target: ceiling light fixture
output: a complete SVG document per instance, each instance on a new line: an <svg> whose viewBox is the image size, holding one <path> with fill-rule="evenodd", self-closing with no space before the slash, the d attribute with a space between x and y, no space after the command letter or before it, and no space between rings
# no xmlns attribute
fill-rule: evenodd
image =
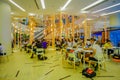
<svg viewBox="0 0 120 80"><path fill-rule="evenodd" d="M89 13L89 11L80 11L80 13Z"/></svg>
<svg viewBox="0 0 120 80"><path fill-rule="evenodd" d="M84 10L83 11L88 9L104 1L105 0L98 0L93 3L82 9L80 10Z"/></svg>
<svg viewBox="0 0 120 80"><path fill-rule="evenodd" d="M61 9L62 12L68 5L72 0L68 0L65 4Z"/></svg>
<svg viewBox="0 0 120 80"><path fill-rule="evenodd" d="M104 10L114 7L120 5L120 3L113 5L102 9L95 11L91 12L93 13L97 13Z"/></svg>
<svg viewBox="0 0 120 80"><path fill-rule="evenodd" d="M11 0L9 0L9 1L21 10L25 12L25 9L24 9L13 1Z"/></svg>
<svg viewBox="0 0 120 80"><path fill-rule="evenodd" d="M13 26L16 26L14 25L16 24L12 23Z"/></svg>
<svg viewBox="0 0 120 80"><path fill-rule="evenodd" d="M35 16L35 14L33 13L28 13L29 16Z"/></svg>
<svg viewBox="0 0 120 80"><path fill-rule="evenodd" d="M86 19L88 20L92 20L94 19L88 18Z"/></svg>
<svg viewBox="0 0 120 80"><path fill-rule="evenodd" d="M11 14L14 14L14 12L11 12Z"/></svg>
<svg viewBox="0 0 120 80"><path fill-rule="evenodd" d="M100 16L104 16L116 13L120 12L120 10L119 10L112 12L103 14Z"/></svg>
<svg viewBox="0 0 120 80"><path fill-rule="evenodd" d="M45 5L44 0L40 0L41 2L42 8L45 9Z"/></svg>

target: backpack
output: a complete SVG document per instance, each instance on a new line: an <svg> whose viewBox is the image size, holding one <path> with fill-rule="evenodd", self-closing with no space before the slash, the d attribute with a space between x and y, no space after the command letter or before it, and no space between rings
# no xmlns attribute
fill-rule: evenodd
<svg viewBox="0 0 120 80"><path fill-rule="evenodd" d="M82 70L82 75L86 76L87 78L91 78L96 76L96 72L92 69L90 68L86 68Z"/></svg>

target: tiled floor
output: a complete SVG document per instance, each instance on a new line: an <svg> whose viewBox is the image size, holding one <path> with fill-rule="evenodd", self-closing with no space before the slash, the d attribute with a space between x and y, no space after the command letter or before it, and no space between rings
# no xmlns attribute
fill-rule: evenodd
<svg viewBox="0 0 120 80"><path fill-rule="evenodd" d="M25 51L20 52L18 49L13 53L9 56L9 61L7 62L1 62L0 65L0 80L90 80L90 79L83 76L82 75L81 73L82 69L82 65L78 67L77 66L74 70L70 64L63 65L62 62L61 54L58 54L61 52L57 52L56 54L56 51L50 48L48 48L46 54L45 54L48 58L47 60L43 61L38 60L36 56L32 59L30 58L30 54L26 53L25 52ZM120 80L120 63L115 63L111 61L107 61L106 63L107 67L107 71L105 71L101 70L99 74L97 71L97 76L92 79L97 80Z"/></svg>

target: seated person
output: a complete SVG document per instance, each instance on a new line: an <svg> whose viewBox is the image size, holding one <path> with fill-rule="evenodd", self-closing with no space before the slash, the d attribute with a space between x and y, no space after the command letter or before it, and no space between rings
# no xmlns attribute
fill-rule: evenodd
<svg viewBox="0 0 120 80"><path fill-rule="evenodd" d="M35 53L36 55L36 50L37 46L36 48L36 43L37 42L33 41L32 46L32 52L33 50L31 57L32 59L34 56Z"/></svg>
<svg viewBox="0 0 120 80"><path fill-rule="evenodd" d="M67 46L68 44L68 48L72 48L73 46L73 41L70 39L68 39Z"/></svg>
<svg viewBox="0 0 120 80"><path fill-rule="evenodd" d="M114 53L114 50L112 48L113 46L110 40L106 40L108 41L104 44L105 49L107 49L108 53L107 51L108 55L108 58L110 58L110 54Z"/></svg>
<svg viewBox="0 0 120 80"><path fill-rule="evenodd" d="M73 42L73 48L77 48L77 41L75 39Z"/></svg>
<svg viewBox="0 0 120 80"><path fill-rule="evenodd" d="M120 47L120 42L118 42L118 47Z"/></svg>
<svg viewBox="0 0 120 80"><path fill-rule="evenodd" d="M32 48L32 44L28 43L27 46L27 53L30 53Z"/></svg>
<svg viewBox="0 0 120 80"><path fill-rule="evenodd" d="M98 60L102 60L103 58L102 48L100 46L98 41L95 42L91 44L93 44L91 50L93 50L93 53L92 53L88 56L87 57L85 56L86 57L85 60L87 62L91 61L89 60L93 61L97 62ZM98 68L98 63L96 64L94 62L90 64L96 65L95 66L94 65L96 71Z"/></svg>
<svg viewBox="0 0 120 80"><path fill-rule="evenodd" d="M96 42L95 43L92 48L93 48L93 54L89 56L91 57L93 57L97 60L99 60L103 59L103 55L102 48L101 49L100 45L98 41Z"/></svg>
<svg viewBox="0 0 120 80"><path fill-rule="evenodd" d="M93 58L90 58L90 57L94 52L93 47L95 43L96 40L92 39L91 40L87 40L86 45L84 48L84 50L93 50L93 52L91 53L86 53L85 55L85 59L86 63L89 62L89 58L91 59ZM88 45L89 43L89 47Z"/></svg>
<svg viewBox="0 0 120 80"><path fill-rule="evenodd" d="M87 39L85 48L89 48L91 46L91 42L90 39Z"/></svg>
<svg viewBox="0 0 120 80"><path fill-rule="evenodd" d="M42 48L42 43L39 39L36 43L36 47L37 49L36 50L37 56L40 61L41 57L41 54L38 54L42 52L42 51L38 49Z"/></svg>
<svg viewBox="0 0 120 80"><path fill-rule="evenodd" d="M37 49L38 48L42 48L42 44L41 41L37 41L36 44Z"/></svg>
<svg viewBox="0 0 120 80"><path fill-rule="evenodd" d="M61 46L61 43L59 39L58 39L55 41L57 49L55 50L60 50Z"/></svg>
<svg viewBox="0 0 120 80"><path fill-rule="evenodd" d="M86 44L83 49L86 50L93 50L93 48L92 48L96 40L94 39L87 39ZM91 52L91 54L92 54L92 53ZM87 53L87 55L88 55L88 54Z"/></svg>
<svg viewBox="0 0 120 80"><path fill-rule="evenodd" d="M3 47L1 43L0 44L0 55L4 55L7 54L3 52Z"/></svg>
<svg viewBox="0 0 120 80"><path fill-rule="evenodd" d="M24 40L26 41L23 41L24 49L26 52L27 50L27 48L28 40Z"/></svg>
<svg viewBox="0 0 120 80"><path fill-rule="evenodd" d="M92 56L95 56L93 57L97 60L95 61L99 60L103 60L103 55L102 48L100 46L99 42L96 42L94 46L93 45L94 53ZM95 70L99 69L98 68L98 62L96 66L95 65Z"/></svg>

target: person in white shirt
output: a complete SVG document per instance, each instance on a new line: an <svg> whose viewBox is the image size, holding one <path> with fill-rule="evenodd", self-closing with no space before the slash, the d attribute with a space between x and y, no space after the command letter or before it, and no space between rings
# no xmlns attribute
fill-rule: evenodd
<svg viewBox="0 0 120 80"><path fill-rule="evenodd" d="M74 39L72 47L75 48L77 48L77 41L75 40Z"/></svg>
<svg viewBox="0 0 120 80"><path fill-rule="evenodd" d="M67 44L70 49L73 45L73 41L69 39L68 40Z"/></svg>
<svg viewBox="0 0 120 80"><path fill-rule="evenodd" d="M102 48L100 46L98 41L95 41L92 46L93 51L94 52L90 55L89 60L92 60L97 62L98 60L102 60L103 59L103 55ZM98 68L98 62L95 67L95 70L99 69Z"/></svg>
<svg viewBox="0 0 120 80"><path fill-rule="evenodd" d="M56 45L57 49L55 50L59 51L61 48L61 42L58 38L56 41Z"/></svg>
<svg viewBox="0 0 120 80"><path fill-rule="evenodd" d="M87 39L86 43L85 48L90 48L91 46L91 44L90 39Z"/></svg>
<svg viewBox="0 0 120 80"><path fill-rule="evenodd" d="M93 55L95 59L96 57L97 61L98 59L102 59L103 58L103 54L102 49L100 46L98 41L96 42L95 43L92 47L94 51Z"/></svg>
<svg viewBox="0 0 120 80"><path fill-rule="evenodd" d="M95 67L94 65L96 71L98 68L98 62L97 64L98 60L99 60L103 58L102 48L100 47L99 42L94 39L91 39L91 44L90 48L87 49L89 50L93 50L93 52L88 55L85 59L86 62L93 62L91 64L95 65L95 63L97 63Z"/></svg>
<svg viewBox="0 0 120 80"><path fill-rule="evenodd" d="M91 42L91 46L87 47L89 48L83 48L86 50L93 50L93 52L91 53L86 53L85 58L86 56L86 62L89 62L89 60L98 61L94 56L95 56L96 52L96 50L94 46L95 46L96 39L95 41L95 39L91 39L90 42Z"/></svg>

